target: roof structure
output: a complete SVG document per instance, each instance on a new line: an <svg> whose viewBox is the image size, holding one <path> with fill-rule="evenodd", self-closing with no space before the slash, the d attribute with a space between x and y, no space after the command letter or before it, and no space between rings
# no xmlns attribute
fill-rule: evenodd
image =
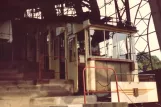
<svg viewBox="0 0 161 107"><path fill-rule="evenodd" d="M80 23L84 21L85 20L89 19L94 22L103 24L108 22L113 18L106 16L102 17L100 14L100 9L98 5L98 0L2 0L0 4L0 16L1 14L0 20L13 20L17 19L22 20L27 18L34 19L35 19L35 14L38 18L36 19L47 20L45 21L59 22L57 21L64 22L75 22ZM116 22L118 26L125 27L131 27L131 21L129 7L129 2L128 0L124 0L125 11L126 15L126 22L123 23L121 14L119 10L118 0L114 0L116 11L117 11L118 21ZM83 11L85 7L87 11Z"/></svg>

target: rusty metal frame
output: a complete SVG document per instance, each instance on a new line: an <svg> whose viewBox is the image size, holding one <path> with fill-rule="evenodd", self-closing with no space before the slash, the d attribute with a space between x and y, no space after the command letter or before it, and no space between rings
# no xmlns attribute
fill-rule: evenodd
<svg viewBox="0 0 161 107"><path fill-rule="evenodd" d="M150 10L148 14L144 15L141 14L143 13L139 10L141 9L145 6L149 5L148 0L140 0L138 4L137 2L134 6L129 7L129 11L130 10L134 8L138 8L137 9L135 14L134 12L135 16L134 20L131 20L131 21L134 25L135 26L137 27L139 23L143 22L147 26L141 33L137 33L135 36L136 41L135 44L135 46L138 42L140 38L141 39L146 42L146 47L141 51L139 51L137 47L135 47L136 52L142 52L148 53L149 57L150 58L145 58L147 59L149 63L148 65L148 67L149 65L152 70L154 69L152 60L151 55L151 53L157 51L161 49L157 49L151 50L150 46L149 39L150 34L153 34L157 32L155 31L149 31L150 22L152 18ZM121 15L121 17L125 14L126 8L124 5L123 7L119 7L119 10L118 10L114 13L108 16L109 17L113 17L115 21L111 22L114 23L116 23L118 19L117 15L120 11L120 14L122 10L124 12ZM102 5L101 8L99 9L101 9L106 6L112 4L110 3L115 1L113 0L107 0L103 7ZM145 52L146 49L148 49L148 52ZM145 20L149 22L147 24L145 21ZM146 57L144 54L143 57ZM122 20L126 20L124 19L122 18ZM116 3L117 0L115 0ZM130 2L130 0L129 0L129 4ZM146 35L145 33L146 31ZM136 21L137 20L139 21Z"/></svg>
<svg viewBox="0 0 161 107"><path fill-rule="evenodd" d="M152 18L151 12L150 12L147 14L143 16L141 12L140 11L141 8L149 4L148 1L149 0L140 0L140 2L137 9L134 21L135 26L136 26L140 23L142 22L147 26L144 31L143 30L141 34L137 33L137 36L135 36L136 39L135 44L137 44L139 40L140 39L141 39L146 42L146 46L145 47L142 51L143 52L148 53L149 57L148 59L145 55L146 54L142 54L142 56L146 58L149 62L148 67L150 66L151 69L154 70L152 59L151 54L151 52L154 52L160 50L160 49L151 50L149 40L149 35L154 33L157 31L154 31L150 32L149 30L150 22ZM135 49L135 50L140 53L141 51L138 50L136 46ZM146 49L148 49L148 52L145 52ZM147 24L145 21L145 20L149 22ZM149 18L145 18L148 16L149 14ZM136 24L136 20L140 20L137 22ZM138 61L140 61L140 58L138 58ZM146 39L144 38L142 37L146 37ZM146 33L146 34L143 33L147 32ZM139 18L137 17L140 16Z"/></svg>

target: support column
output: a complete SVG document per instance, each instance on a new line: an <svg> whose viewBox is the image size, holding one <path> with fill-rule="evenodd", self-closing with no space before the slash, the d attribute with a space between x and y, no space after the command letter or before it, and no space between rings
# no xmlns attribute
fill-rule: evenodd
<svg viewBox="0 0 161 107"><path fill-rule="evenodd" d="M49 69L53 68L52 67L52 59L53 61L52 53L52 49L51 51L52 46L51 33L51 29L49 27L48 34L48 49L49 63Z"/></svg>
<svg viewBox="0 0 161 107"><path fill-rule="evenodd" d="M160 30L161 26L161 0L149 0L150 8L151 8L151 12L152 14L155 27L158 40L160 48L161 46L161 28Z"/></svg>

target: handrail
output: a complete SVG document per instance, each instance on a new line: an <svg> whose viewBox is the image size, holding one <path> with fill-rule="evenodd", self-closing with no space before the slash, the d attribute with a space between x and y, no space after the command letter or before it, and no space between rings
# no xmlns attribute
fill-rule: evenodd
<svg viewBox="0 0 161 107"><path fill-rule="evenodd" d="M56 58L61 59L59 58L64 58L65 62L65 65L67 63L67 59L63 56L51 56L45 55L41 55L39 61L39 80L43 79L42 78L42 73L43 71L41 67L44 65L44 60L42 59L46 56L50 58ZM68 68L66 68L65 75L68 80ZM54 72L57 73L61 73L59 72ZM43 62L43 63L42 64L42 62ZM67 66L66 65L66 67L67 67Z"/></svg>
<svg viewBox="0 0 161 107"><path fill-rule="evenodd" d="M120 99L118 85L118 78L116 74L116 72L113 68L101 67L93 67L87 66L89 67L86 66L83 70L83 82L84 96L84 104L86 104L86 93L97 93L97 91L93 92L95 91L91 92L90 90L90 92L86 91L85 84L85 72L87 68L92 68L99 69L112 70L114 72L115 76L116 84L116 89L118 90L116 90L118 98L118 102L120 102ZM111 92L111 91L110 90L110 92Z"/></svg>

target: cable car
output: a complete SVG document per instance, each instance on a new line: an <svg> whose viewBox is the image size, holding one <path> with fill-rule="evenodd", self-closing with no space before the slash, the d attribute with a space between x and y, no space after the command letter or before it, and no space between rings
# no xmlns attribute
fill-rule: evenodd
<svg viewBox="0 0 161 107"><path fill-rule="evenodd" d="M74 81L74 92L78 94L84 94L84 96L92 94L96 94L100 98L107 97L106 101L108 100L111 102L118 102L137 103L156 102L158 101L156 83L154 79L151 80L150 81L151 75L143 76L147 78L145 81L141 81L142 76L138 75L138 67L136 59L134 35L137 31L132 29L118 27L105 24L92 24L88 19L82 23L84 24L72 23L68 23L56 28L56 36L53 37L54 39L52 44L51 35L49 35L49 40L48 44L49 52L49 68L55 71L55 78L60 79L70 79ZM50 32L54 29L50 28L49 31ZM152 77L154 78L154 74Z"/></svg>

